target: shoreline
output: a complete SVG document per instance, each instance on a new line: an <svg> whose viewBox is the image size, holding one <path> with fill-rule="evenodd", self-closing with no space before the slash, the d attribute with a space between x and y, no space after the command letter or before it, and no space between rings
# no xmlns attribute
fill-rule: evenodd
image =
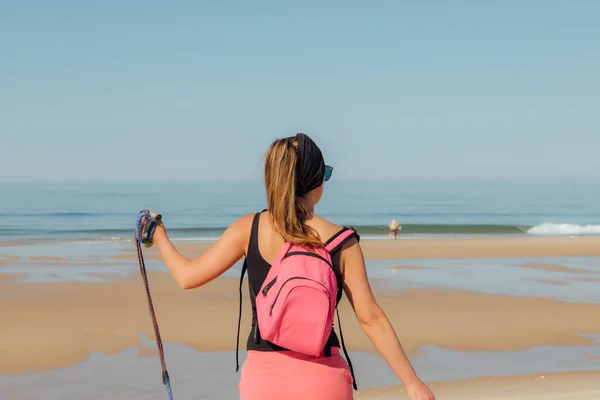
<svg viewBox="0 0 600 400"><path fill-rule="evenodd" d="M396 240L390 239L387 232L383 233L377 233L361 232L357 230L362 242L368 241L381 242L435 240L457 239L461 240L480 239L486 240L509 239L527 240L544 239L600 239L600 233L547 234L525 233L527 232L513 233L401 233ZM58 236L54 237L20 238L0 238L0 247L18 246L51 245L107 244L124 243L133 243L133 229L130 236L104 237L64 237ZM215 243L224 232L220 232L215 235L194 237L180 236L170 231L170 238L174 243L186 245L209 245Z"/></svg>
<svg viewBox="0 0 600 400"><path fill-rule="evenodd" d="M402 239L396 240L362 239L360 243L365 260L377 260L472 259L539 258L568 257L600 257L600 236L582 237L490 237ZM96 261L113 262L136 260L137 256L133 242L129 242L57 243L28 243L0 242L0 264L18 264L24 261L30 262L52 260L72 263L76 261L88 259L91 254ZM192 258L201 255L215 243L192 243L175 241L174 245L184 256ZM144 257L149 260L161 260L155 246L143 249Z"/></svg>
<svg viewBox="0 0 600 400"><path fill-rule="evenodd" d="M488 258L522 258L559 257L579 257L600 256L600 237L522 237L470 238L432 238L413 240L374 240L370 239L360 240L365 260L408 259L465 259ZM208 249L212 244L174 243L175 247L186 256L198 256ZM111 255L111 259L133 259L135 255L133 249L123 249L122 254ZM144 256L150 259L160 260L155 246L144 250Z"/></svg>

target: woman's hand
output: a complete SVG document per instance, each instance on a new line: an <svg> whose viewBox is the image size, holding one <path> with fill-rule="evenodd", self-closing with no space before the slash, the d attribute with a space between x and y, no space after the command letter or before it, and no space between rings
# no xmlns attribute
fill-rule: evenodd
<svg viewBox="0 0 600 400"><path fill-rule="evenodd" d="M149 240L153 243L155 243L155 237L157 236L165 233L165 228L162 221L162 217L157 223L154 231L152 236ZM158 213L150 211L149 216L150 214L150 217L154 218L159 215Z"/></svg>
<svg viewBox="0 0 600 400"><path fill-rule="evenodd" d="M406 390L409 398L409 400L435 400L434 394L431 391L424 383L419 380L406 386Z"/></svg>

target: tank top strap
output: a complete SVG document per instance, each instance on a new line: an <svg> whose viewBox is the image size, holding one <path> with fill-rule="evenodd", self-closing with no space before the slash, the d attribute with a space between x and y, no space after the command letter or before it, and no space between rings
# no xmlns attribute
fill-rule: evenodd
<svg viewBox="0 0 600 400"><path fill-rule="evenodd" d="M244 276L248 268L249 260L256 260L256 257L259 256L258 241L258 231L260 216L264 211L255 214L253 219L248 247L247 255L242 267L239 286L239 310L236 347L236 371L239 371L239 346L240 332L242 313L242 288ZM259 335L256 323L255 297L250 276L250 271L248 271L249 289L251 299L252 311L252 329L254 332L254 338L257 343Z"/></svg>
<svg viewBox="0 0 600 400"><path fill-rule="evenodd" d="M260 218L261 215L265 210L257 213L254 216L251 229L250 237L248 247L248 256L252 258L257 257L259 254L258 238L258 234Z"/></svg>

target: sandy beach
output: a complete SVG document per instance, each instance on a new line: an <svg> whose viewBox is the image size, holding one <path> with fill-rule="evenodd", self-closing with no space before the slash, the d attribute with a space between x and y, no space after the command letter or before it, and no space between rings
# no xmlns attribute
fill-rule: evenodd
<svg viewBox="0 0 600 400"><path fill-rule="evenodd" d="M574 285L591 285L600 275L600 238L479 238L474 239L436 239L385 241L364 240L362 244L377 299L391 320L409 356L416 359L431 349L459 354L517 354L537 348L597 348L600 329L600 303L584 300L568 301L528 289L517 295L491 291L477 281L489 274L479 259L508 260L517 256L528 259L504 268L504 278L511 286L528 285L546 290L578 291ZM87 362L93 352L109 358L135 348L139 357L154 359L156 352L140 340L141 335L154 341L144 290L130 243L109 254L105 258L74 256L59 252L42 254L35 251L36 246L3 247L0 251L0 314L3 320L0 335L0 385L4 381L15 396L23 387L15 379L30 376L40 376ZM235 349L239 282L234 271L201 288L189 291L180 289L157 261L149 278L164 343L171 345L183 345L200 353L229 354ZM575 364L559 373L542 361L531 376L515 373L493 378L477 377L431 383L442 399L536 399L540 398L585 399L600 398L592 382L600 382L600 372L584 371ZM373 347L359 326L345 299L340 308L345 339L350 351L373 353ZM101 277L102 282L70 280L25 282L34 267L60 277L57 266L79 271L90 279ZM387 399L401 392L401 388L368 387L356 394L359 399ZM461 290L438 286L431 277L452 271L457 282L466 285ZM241 349L249 330L249 302L245 282ZM207 245L178 245L186 255L200 254ZM455 270L436 263L453 259L472 263ZM560 257L589 257L576 266L561 261ZM600 355L591 352L587 360L600 367ZM149 261L156 255L154 249L144 251ZM114 274L115 266L128 270L126 274ZM233 371L233 358L228 355L227 368ZM394 286L385 274L392 274L399 286ZM420 276L421 284L409 284ZM535 377L546 374L543 382ZM419 373L427 375L427 367ZM357 379L370 380L363 375ZM96 269L86 269L88 264Z"/></svg>

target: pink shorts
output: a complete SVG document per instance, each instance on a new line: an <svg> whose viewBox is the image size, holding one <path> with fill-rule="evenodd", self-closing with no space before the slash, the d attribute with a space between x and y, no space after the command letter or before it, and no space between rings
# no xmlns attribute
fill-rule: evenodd
<svg viewBox="0 0 600 400"><path fill-rule="evenodd" d="M274 351L248 351L247 357L241 369L241 378L239 386L240 400L353 400L352 377L348 365L340 353L338 348L332 348L331 357L316 358L289 351L280 352Z"/></svg>

